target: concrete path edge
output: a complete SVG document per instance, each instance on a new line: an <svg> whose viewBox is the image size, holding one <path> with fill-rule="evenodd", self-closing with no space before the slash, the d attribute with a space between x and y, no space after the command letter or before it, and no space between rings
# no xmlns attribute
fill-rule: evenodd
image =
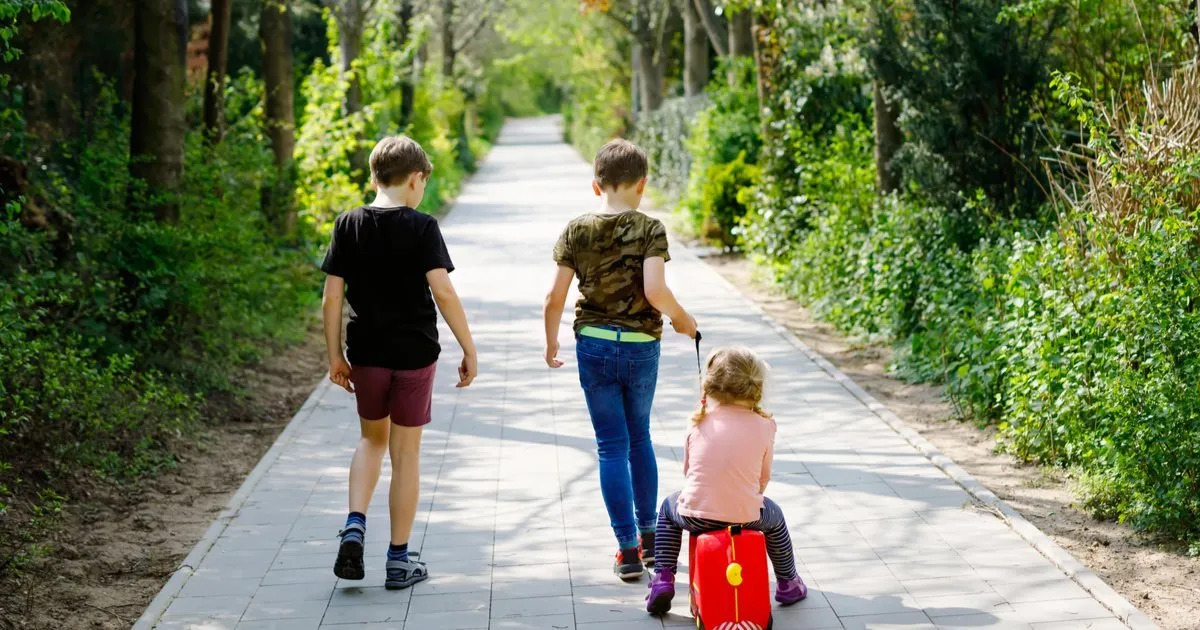
<svg viewBox="0 0 1200 630"><path fill-rule="evenodd" d="M848 376L768 314L739 288L718 273L713 273L726 285L736 291L763 320L782 337L805 354L887 424L980 503L994 511L1021 537L1133 630L1159 630L1152 620L1014 509L980 483L879 401L864 390ZM680 244L689 256L702 259L695 250Z"/></svg>
<svg viewBox="0 0 1200 630"><path fill-rule="evenodd" d="M133 625L131 630L151 630L160 617L181 590L194 571L238 512L256 486L291 440L307 416L311 414L332 383L324 379L312 392L228 502L225 508L207 530Z"/></svg>

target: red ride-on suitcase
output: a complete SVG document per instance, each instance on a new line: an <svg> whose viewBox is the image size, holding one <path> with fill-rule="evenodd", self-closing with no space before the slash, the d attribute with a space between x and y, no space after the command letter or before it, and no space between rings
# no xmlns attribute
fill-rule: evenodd
<svg viewBox="0 0 1200 630"><path fill-rule="evenodd" d="M731 526L724 530L689 536L689 578L692 613L698 630L770 630L773 626L765 540L761 532Z"/></svg>

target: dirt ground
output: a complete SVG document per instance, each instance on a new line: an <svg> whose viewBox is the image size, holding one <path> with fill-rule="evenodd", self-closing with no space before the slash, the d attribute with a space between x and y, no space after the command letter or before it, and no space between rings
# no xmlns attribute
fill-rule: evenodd
<svg viewBox="0 0 1200 630"><path fill-rule="evenodd" d="M852 342L828 325L816 321L807 310L770 287L746 259L734 256L707 256L709 264L806 343L830 361L983 484L1016 509L1162 627L1169 630L1194 630L1200 627L1200 558L1190 558L1173 548L1159 546L1119 523L1098 521L1075 506L1069 479L1061 470L1020 464L1009 456L995 453L994 431L952 420L952 411L938 387L905 383L889 376L890 348Z"/></svg>
<svg viewBox="0 0 1200 630"><path fill-rule="evenodd" d="M202 431L198 444L182 447L177 467L127 488L95 483L76 490L77 498L69 503L60 526L49 542L52 552L23 574L18 582L5 582L0 597L0 629L125 629L131 626L207 528L325 373L323 342L315 314L304 341L268 355L261 367L245 371L242 382L251 396L243 400L211 400L213 422Z"/></svg>

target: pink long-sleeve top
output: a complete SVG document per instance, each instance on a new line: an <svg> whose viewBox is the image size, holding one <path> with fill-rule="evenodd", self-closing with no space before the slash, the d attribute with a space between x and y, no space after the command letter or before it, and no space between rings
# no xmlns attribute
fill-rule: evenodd
<svg viewBox="0 0 1200 630"><path fill-rule="evenodd" d="M678 500L677 508L679 515L735 523L748 523L758 520L763 503L763 492L770 478L776 427L774 420L762 416L751 410L735 406L720 406L708 413L698 425L693 425L686 436L684 463L685 483Z"/></svg>

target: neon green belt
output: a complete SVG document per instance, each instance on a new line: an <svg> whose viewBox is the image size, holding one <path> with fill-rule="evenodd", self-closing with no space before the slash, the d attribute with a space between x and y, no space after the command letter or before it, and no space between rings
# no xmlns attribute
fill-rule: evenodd
<svg viewBox="0 0 1200 630"><path fill-rule="evenodd" d="M623 342L651 342L658 341L658 339L646 333L626 331L616 331L608 329L590 326L586 326L580 329L579 334L584 336L612 341Z"/></svg>

